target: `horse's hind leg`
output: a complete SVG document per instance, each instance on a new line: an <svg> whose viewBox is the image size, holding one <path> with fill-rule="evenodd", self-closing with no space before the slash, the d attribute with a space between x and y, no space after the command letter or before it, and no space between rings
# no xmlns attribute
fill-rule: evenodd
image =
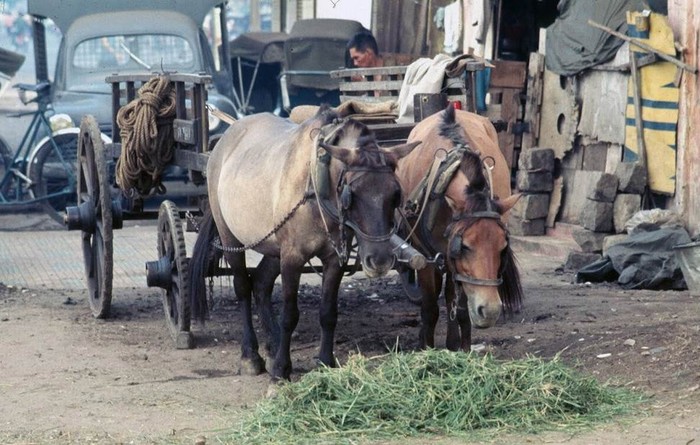
<svg viewBox="0 0 700 445"><path fill-rule="evenodd" d="M234 287L236 295L241 303L243 311L243 334L240 372L249 375L258 375L265 372L265 363L258 351L259 347L257 338L253 327L252 314L252 293L253 281L247 271L245 257L245 253L239 253L225 252L225 256L234 273ZM224 245L231 245L231 244L224 241Z"/></svg>
<svg viewBox="0 0 700 445"><path fill-rule="evenodd" d="M274 314L271 301L275 280L280 273L280 262L279 258L264 256L256 268L254 275L254 282L253 293L259 314L267 340L266 348L271 356L275 355L279 347L279 336L280 332L279 325Z"/></svg>

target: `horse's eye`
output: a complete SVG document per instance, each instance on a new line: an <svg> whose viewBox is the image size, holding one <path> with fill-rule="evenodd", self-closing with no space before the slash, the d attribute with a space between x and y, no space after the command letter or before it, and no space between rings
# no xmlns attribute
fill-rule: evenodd
<svg viewBox="0 0 700 445"><path fill-rule="evenodd" d="M467 253L471 251L470 247L464 244L461 244L461 250L463 253Z"/></svg>

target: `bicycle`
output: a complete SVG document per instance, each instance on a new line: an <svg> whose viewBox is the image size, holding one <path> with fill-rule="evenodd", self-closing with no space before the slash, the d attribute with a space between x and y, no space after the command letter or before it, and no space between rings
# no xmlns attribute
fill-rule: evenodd
<svg viewBox="0 0 700 445"><path fill-rule="evenodd" d="M76 203L76 173L78 128L67 128L54 131L52 121L55 114L50 102L50 82L41 82L35 85L27 84L17 84L21 101L25 106L36 102L36 110L13 113L9 117L21 117L31 115L32 119L24 134L17 150L12 150L7 142L0 136L0 211L5 210L16 211L27 210L38 206L42 208L46 214L59 223L64 224L65 207ZM27 98L27 91L37 94L34 98Z"/></svg>

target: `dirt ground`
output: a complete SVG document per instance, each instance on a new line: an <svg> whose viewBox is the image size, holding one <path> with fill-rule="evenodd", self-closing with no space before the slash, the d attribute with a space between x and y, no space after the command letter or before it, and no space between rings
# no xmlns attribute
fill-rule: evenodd
<svg viewBox="0 0 700 445"><path fill-rule="evenodd" d="M218 430L228 428L268 392L269 376L238 376L240 311L226 279L214 282L216 301L211 323L196 329L197 347L192 350L176 350L167 334L158 291L143 288L114 290L112 319L104 321L91 318L83 291L17 289L0 284L0 443L191 443L198 434L213 438ZM502 437L496 443L533 443L681 444L700 443L700 299L685 292L625 291L614 285L572 285L572 273L561 270L559 259L527 253L518 254L526 295L525 309L512 320L502 322L492 329L475 331L472 339L500 358L518 358L531 354L547 358L560 354L564 362L604 381L609 379L653 396L643 417L574 435L550 434L533 437ZM349 352L359 350L368 355L381 353L397 342L404 351L417 347L419 311L404 295L395 275L374 282L361 277L344 279L341 289L339 324L336 337L338 357L342 364ZM294 379L314 368L319 338L317 305L319 288L305 284L300 291L301 319L293 344ZM420 443L402 440L402 444Z"/></svg>

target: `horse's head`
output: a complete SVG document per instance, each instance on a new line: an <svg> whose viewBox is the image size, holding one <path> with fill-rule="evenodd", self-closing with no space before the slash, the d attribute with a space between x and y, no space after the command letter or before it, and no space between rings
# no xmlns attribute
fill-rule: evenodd
<svg viewBox="0 0 700 445"><path fill-rule="evenodd" d="M420 142L416 142L389 147L379 147L373 133L362 124L348 119L337 134L332 143L320 143L336 162L331 169L331 180L336 181L335 197L341 222L352 229L357 239L361 263L366 274L370 277L378 277L384 275L393 267L394 257L389 241L396 230L394 219L394 212L402 203L401 188L394 172L398 160L416 147Z"/></svg>
<svg viewBox="0 0 700 445"><path fill-rule="evenodd" d="M517 194L504 200L494 201L483 192L467 192L467 206L459 207L452 203L455 221L447 228L448 250L448 264L455 283L457 310L464 309L465 299L472 324L480 328L492 327L500 317L502 306L510 313L520 307L521 293L518 274L506 229L501 220L501 215L509 209L517 200Z"/></svg>
<svg viewBox="0 0 700 445"><path fill-rule="evenodd" d="M464 195L455 199L445 195L452 212L453 220L446 230L448 264L454 280L456 294L455 301L457 311L467 309L473 325L480 328L492 327L499 318L503 307L510 313L520 308L522 297L519 275L509 243L508 232L501 218L517 201L521 195L516 195L500 200L492 194L492 185L484 173L486 168L478 152L469 148L464 152L459 170L468 180ZM468 147L463 130L454 120L454 110L448 110L443 119L441 135L458 144Z"/></svg>

